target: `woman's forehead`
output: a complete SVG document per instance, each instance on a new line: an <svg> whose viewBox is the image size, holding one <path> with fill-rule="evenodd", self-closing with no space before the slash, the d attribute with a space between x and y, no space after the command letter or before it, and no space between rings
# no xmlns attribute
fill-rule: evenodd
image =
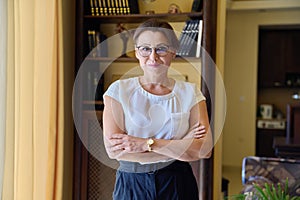
<svg viewBox="0 0 300 200"><path fill-rule="evenodd" d="M163 43L168 44L168 38L164 35L165 34L159 31L152 31L148 30L143 32L139 35L139 36L137 40L139 40L136 42L149 43L149 44L156 43Z"/></svg>

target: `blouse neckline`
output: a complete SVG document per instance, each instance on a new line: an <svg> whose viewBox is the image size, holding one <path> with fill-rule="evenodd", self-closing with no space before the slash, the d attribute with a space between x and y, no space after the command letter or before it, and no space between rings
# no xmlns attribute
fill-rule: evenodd
<svg viewBox="0 0 300 200"><path fill-rule="evenodd" d="M172 98L174 95L174 91L176 91L177 85L177 81L175 80L174 86L171 92L167 94L161 95L159 95L153 94L149 92L144 89L139 81L139 77L135 77L135 81L136 83L139 87L143 94L150 98L158 100L164 100Z"/></svg>

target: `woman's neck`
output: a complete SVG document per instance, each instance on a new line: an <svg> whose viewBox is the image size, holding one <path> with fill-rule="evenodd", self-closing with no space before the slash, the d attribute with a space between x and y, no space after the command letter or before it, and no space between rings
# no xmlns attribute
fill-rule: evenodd
<svg viewBox="0 0 300 200"><path fill-rule="evenodd" d="M163 78L159 77L149 77L141 76L139 79L140 83L145 90L153 94L160 95L164 95L169 93L172 92L173 88L174 88L175 82L173 79L166 77Z"/></svg>

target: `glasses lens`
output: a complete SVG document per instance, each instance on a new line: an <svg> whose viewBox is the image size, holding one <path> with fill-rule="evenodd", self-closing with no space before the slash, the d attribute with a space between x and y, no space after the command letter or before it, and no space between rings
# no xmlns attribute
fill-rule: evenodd
<svg viewBox="0 0 300 200"><path fill-rule="evenodd" d="M138 46L140 47L136 47L138 48L138 52L139 52L141 56L146 57L151 55L152 51L153 48L148 46ZM169 47L167 46L159 46L154 48L157 55L158 54L159 56L163 56L167 55L168 51L169 51Z"/></svg>
<svg viewBox="0 0 300 200"><path fill-rule="evenodd" d="M166 46L161 46L156 48L156 53L161 56L163 56L167 55L169 48Z"/></svg>
<svg viewBox="0 0 300 200"><path fill-rule="evenodd" d="M142 56L149 56L151 54L152 50L152 48L147 46L142 46L138 47L139 52L141 55Z"/></svg>

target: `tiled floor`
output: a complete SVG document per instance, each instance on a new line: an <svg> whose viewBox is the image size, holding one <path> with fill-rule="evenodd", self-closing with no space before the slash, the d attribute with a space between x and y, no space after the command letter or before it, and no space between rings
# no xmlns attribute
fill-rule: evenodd
<svg viewBox="0 0 300 200"><path fill-rule="evenodd" d="M223 166L223 170L222 175L223 173L223 178L225 178L229 180L228 189L228 196L239 194L242 189L241 174L241 167L229 166Z"/></svg>

